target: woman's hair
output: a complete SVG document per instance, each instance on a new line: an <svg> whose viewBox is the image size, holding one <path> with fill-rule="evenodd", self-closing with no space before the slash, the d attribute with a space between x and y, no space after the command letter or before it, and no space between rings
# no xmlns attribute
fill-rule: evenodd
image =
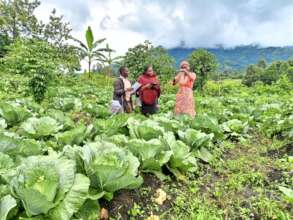
<svg viewBox="0 0 293 220"><path fill-rule="evenodd" d="M144 73L145 74L148 70L151 66L152 68L152 66L153 65L149 64L145 66L143 74Z"/></svg>
<svg viewBox="0 0 293 220"><path fill-rule="evenodd" d="M121 66L119 69L119 74L121 75L126 69L126 67L125 66Z"/></svg>

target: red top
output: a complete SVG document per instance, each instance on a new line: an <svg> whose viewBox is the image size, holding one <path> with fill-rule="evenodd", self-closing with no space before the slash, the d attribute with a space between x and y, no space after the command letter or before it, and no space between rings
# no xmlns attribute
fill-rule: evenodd
<svg viewBox="0 0 293 220"><path fill-rule="evenodd" d="M157 86L150 88L141 89L139 92L140 98L143 103L150 105L155 104L160 95L161 91L160 86L160 82L155 74L151 76L146 74L142 74L138 79L138 82L143 86L147 84L157 84Z"/></svg>

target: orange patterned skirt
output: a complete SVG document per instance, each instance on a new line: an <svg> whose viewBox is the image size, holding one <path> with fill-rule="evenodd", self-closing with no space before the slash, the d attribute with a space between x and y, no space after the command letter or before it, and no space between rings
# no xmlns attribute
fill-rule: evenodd
<svg viewBox="0 0 293 220"><path fill-rule="evenodd" d="M176 115L185 114L187 114L194 118L196 114L195 109L195 105L194 101L193 92L191 88L185 87L180 87L179 91L176 96L176 102L174 111Z"/></svg>

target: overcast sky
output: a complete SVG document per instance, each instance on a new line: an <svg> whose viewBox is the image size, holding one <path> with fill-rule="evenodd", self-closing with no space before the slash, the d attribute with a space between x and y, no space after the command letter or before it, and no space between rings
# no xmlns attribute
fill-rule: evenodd
<svg viewBox="0 0 293 220"><path fill-rule="evenodd" d="M41 0L42 3L36 13L39 18L46 21L51 10L56 7L58 13L64 15L66 20L70 22L72 26L74 36L80 39L84 39L84 31L89 24L92 28L96 38L102 38L106 37L110 45L120 53L124 53L129 48L148 39L156 45L161 45L168 48L176 47L181 44L187 47L214 47L221 44L225 47L233 47L238 45L257 44L264 46L276 46L293 45L293 0Z"/></svg>

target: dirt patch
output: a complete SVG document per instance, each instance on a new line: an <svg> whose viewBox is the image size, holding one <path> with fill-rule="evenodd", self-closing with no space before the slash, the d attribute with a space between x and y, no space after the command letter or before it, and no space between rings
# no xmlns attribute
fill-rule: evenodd
<svg viewBox="0 0 293 220"><path fill-rule="evenodd" d="M287 154L288 155L293 155L293 143L289 143L291 144L288 144L278 149L273 150L269 150L269 151L261 155L264 156L268 156L272 158L281 158L285 155Z"/></svg>
<svg viewBox="0 0 293 220"><path fill-rule="evenodd" d="M163 182L154 175L152 174L147 173L143 175L144 183L143 182L143 187L151 187L152 189L156 189L161 187L163 183Z"/></svg>
<svg viewBox="0 0 293 220"><path fill-rule="evenodd" d="M155 176L151 174L143 174L144 181L143 185L139 189L131 190L121 190L115 193L114 199L110 201L102 200L100 201L101 207L106 208L109 212L110 217L125 220L129 219L130 217L129 211L133 208L134 204L136 204L143 209L144 214L143 212L142 216L137 216L136 219L145 219L145 216L149 216L152 214L148 212L147 207L154 203L153 201L153 197L157 189L163 187L163 182ZM158 210L153 212L153 214L159 215L170 209L172 205L171 203L172 199L165 201L163 205L159 206Z"/></svg>
<svg viewBox="0 0 293 220"><path fill-rule="evenodd" d="M267 174L267 182L269 183L277 181L281 181L281 180L283 176L283 172L282 170L273 168L273 169L270 170Z"/></svg>
<svg viewBox="0 0 293 220"><path fill-rule="evenodd" d="M135 190L121 190L116 193L113 200L109 202L105 200L100 200L100 203L101 207L106 208L109 212L110 217L116 217L120 216L123 219L128 219L128 210L130 210L135 201L137 196L136 195Z"/></svg>

